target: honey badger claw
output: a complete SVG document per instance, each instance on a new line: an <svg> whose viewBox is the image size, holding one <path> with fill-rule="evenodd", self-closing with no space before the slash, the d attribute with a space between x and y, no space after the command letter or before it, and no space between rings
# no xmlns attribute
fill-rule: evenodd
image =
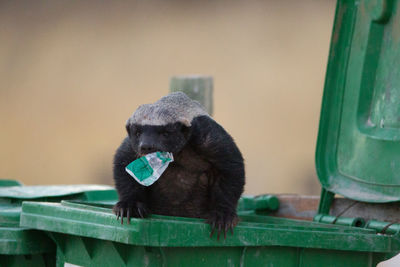
<svg viewBox="0 0 400 267"><path fill-rule="evenodd" d="M234 234L233 229L236 225L238 221L237 215L235 214L233 215L215 215L211 217L207 220L207 223L209 223L211 228L210 238L212 238L216 230L217 230L217 240L221 239L220 238L221 233L223 230L224 235L224 239L226 239L227 233L229 228L232 236Z"/></svg>
<svg viewBox="0 0 400 267"><path fill-rule="evenodd" d="M113 210L116 216L117 216L117 220L121 219L121 224L123 224L123 218L126 217L127 219L127 224L130 224L130 219L133 218L144 218L148 215L148 211L146 207L143 203L137 202L128 203L128 202L119 201L114 207Z"/></svg>

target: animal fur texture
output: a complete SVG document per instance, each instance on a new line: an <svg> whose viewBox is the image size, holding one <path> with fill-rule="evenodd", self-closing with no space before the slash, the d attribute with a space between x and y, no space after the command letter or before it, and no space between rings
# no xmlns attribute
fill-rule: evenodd
<svg viewBox="0 0 400 267"><path fill-rule="evenodd" d="M184 217L205 218L212 228L211 236L217 228L219 238L220 233L233 229L238 220L236 212L237 203L243 191L245 180L245 169L242 155L231 136L217 123L212 119L198 102L190 99L182 91L170 94L151 104L141 105L127 121L126 128L128 135L117 150L114 159L114 180L119 196L119 201L114 207L114 212L121 217L121 224L126 216L129 224L130 217L146 217L149 213ZM152 185L148 187L143 186L136 182L125 170L126 165L142 156L157 151L173 152L174 160L158 180Z"/></svg>

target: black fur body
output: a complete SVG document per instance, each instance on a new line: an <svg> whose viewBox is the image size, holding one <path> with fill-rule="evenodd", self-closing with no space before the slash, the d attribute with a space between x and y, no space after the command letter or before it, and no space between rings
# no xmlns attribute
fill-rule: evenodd
<svg viewBox="0 0 400 267"><path fill-rule="evenodd" d="M149 213L206 219L218 232L233 228L237 221L236 209L238 200L243 191L245 176L244 164L242 156L231 136L217 123L209 116L200 114L199 116L194 116L188 125L187 120L158 125L151 125L132 122L128 120L127 127L128 134L115 154L114 163L114 178L119 197L119 201L114 208L115 213L122 217L144 217ZM158 180L152 185L147 187L139 184L125 171L125 167L134 160L144 155L156 151L162 151L173 152L174 160Z"/></svg>

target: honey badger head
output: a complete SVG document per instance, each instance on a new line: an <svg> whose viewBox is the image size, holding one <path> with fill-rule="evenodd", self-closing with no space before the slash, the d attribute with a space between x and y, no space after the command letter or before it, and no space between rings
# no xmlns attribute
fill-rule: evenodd
<svg viewBox="0 0 400 267"><path fill-rule="evenodd" d="M202 106L197 101L193 101L182 92L175 92L163 97L153 104L149 104L141 105L127 121L126 127L130 141L134 151L140 156L157 151L163 151L175 153L179 153L188 141L191 131L191 124L194 118L200 116L209 116Z"/></svg>

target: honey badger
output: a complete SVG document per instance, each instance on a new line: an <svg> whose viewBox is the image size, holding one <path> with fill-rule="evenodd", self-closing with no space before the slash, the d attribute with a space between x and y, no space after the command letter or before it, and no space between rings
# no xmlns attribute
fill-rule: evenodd
<svg viewBox="0 0 400 267"><path fill-rule="evenodd" d="M231 136L216 122L212 119L198 102L191 99L181 92L176 92L163 97L155 103L141 105L127 121L126 128L128 135L117 150L114 159L114 179L119 199L113 210L123 224L123 217L127 217L129 223L130 217L145 217L150 213L183 217L204 218L212 226L211 237L216 229L219 237L222 230L225 236L228 229L232 232L237 220L236 207L245 183L245 169L242 155ZM138 158L156 151L172 152L174 160L156 182L148 187L140 185L124 170L127 165Z"/></svg>

